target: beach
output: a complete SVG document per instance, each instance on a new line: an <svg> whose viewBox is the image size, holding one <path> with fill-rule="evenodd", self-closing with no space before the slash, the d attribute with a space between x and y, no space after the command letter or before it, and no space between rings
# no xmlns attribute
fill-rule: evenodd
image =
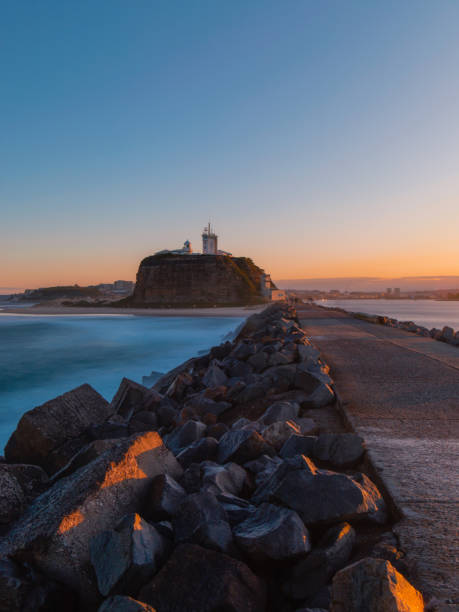
<svg viewBox="0 0 459 612"><path fill-rule="evenodd" d="M68 316L79 315L119 315L123 316L127 315L159 317L247 317L257 312L261 312L266 306L265 304L254 306L228 307L196 308L129 308L101 307L81 307L36 305L26 309L23 307L6 306L1 308L0 314L28 315L64 315Z"/></svg>

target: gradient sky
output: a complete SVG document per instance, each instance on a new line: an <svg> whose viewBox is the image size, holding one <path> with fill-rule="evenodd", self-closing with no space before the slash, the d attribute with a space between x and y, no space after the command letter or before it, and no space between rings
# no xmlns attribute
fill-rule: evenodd
<svg viewBox="0 0 459 612"><path fill-rule="evenodd" d="M0 7L0 55L1 77L0 116L0 287L29 287L77 282L82 284L134 277L140 259L159 249L178 247L188 238L199 251L202 226L211 218L220 236L220 248L251 257L276 278L459 274L459 2L455 0L253 0L163 1L145 0L3 1Z"/></svg>

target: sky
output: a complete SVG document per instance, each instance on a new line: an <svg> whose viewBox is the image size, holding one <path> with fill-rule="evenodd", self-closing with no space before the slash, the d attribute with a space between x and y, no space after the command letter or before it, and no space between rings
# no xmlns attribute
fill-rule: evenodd
<svg viewBox="0 0 459 612"><path fill-rule="evenodd" d="M58 284L88 284L134 278L140 259L161 249L180 247L187 238L200 251L201 229L211 218L223 249L250 257L276 279L370 276L459 275L459 2L455 0L275 0L182 0L97 0L61 1L3 0L0 9L0 287L30 288Z"/></svg>

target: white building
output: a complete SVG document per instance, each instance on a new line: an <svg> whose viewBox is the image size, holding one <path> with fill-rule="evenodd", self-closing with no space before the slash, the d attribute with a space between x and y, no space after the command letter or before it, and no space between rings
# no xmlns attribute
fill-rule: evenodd
<svg viewBox="0 0 459 612"><path fill-rule="evenodd" d="M207 254L216 255L218 254L218 237L213 231L209 222L208 226L204 228L202 235L202 250L203 254Z"/></svg>

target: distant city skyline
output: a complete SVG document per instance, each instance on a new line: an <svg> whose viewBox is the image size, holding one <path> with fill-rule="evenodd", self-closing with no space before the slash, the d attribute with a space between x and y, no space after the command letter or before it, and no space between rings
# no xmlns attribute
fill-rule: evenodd
<svg viewBox="0 0 459 612"><path fill-rule="evenodd" d="M222 247L237 256L246 255L277 279L459 275L459 1L390 0L380 3L357 0L285 0L166 2L107 0L67 3L56 0L3 2L0 36L2 50L0 114L0 286L28 288L60 284L95 284L120 278L134 279L140 259L159 250L181 247L186 238L198 246L203 225L211 217Z"/></svg>

